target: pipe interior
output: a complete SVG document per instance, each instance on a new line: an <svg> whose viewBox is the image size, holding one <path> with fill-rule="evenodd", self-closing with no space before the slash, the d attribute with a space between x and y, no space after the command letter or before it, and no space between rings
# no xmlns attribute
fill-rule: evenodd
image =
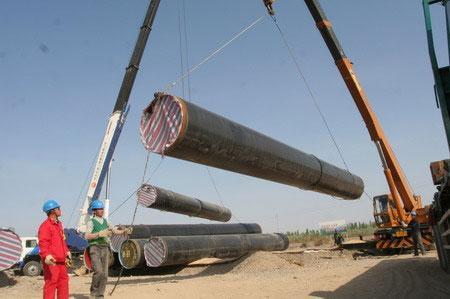
<svg viewBox="0 0 450 299"><path fill-rule="evenodd" d="M165 151L164 150L174 143L180 133L182 124L182 111L181 104L174 96L168 95L164 95L156 99L144 110L144 114L141 120L141 139L146 149L149 151L161 154Z"/></svg>

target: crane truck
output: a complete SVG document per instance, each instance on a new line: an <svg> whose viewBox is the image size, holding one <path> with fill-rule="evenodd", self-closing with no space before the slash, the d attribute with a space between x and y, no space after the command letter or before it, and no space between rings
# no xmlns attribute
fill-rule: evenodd
<svg viewBox="0 0 450 299"><path fill-rule="evenodd" d="M327 18L318 0L304 0L331 54L342 77L368 129L369 134L377 149L383 170L389 189L390 193L376 196L373 199L374 217L377 228L374 234L377 252L383 252L396 251L413 248L412 228L409 224L412 220L411 212L416 212L422 235L423 242L426 247L430 247L433 241L429 221L429 206L424 207L420 196L414 194L388 140L363 88L357 77L353 68L353 64L345 54L335 34L331 23Z"/></svg>
<svg viewBox="0 0 450 299"><path fill-rule="evenodd" d="M443 270L450 274L450 170L450 160L446 159L441 161L431 162L430 167L433 182L437 187L437 191L434 196L430 211L430 217L432 225L433 234L440 264ZM439 67L434 44L430 6L434 4L439 4L444 8L445 12L448 54L450 54L450 4L448 1L422 0L428 44L429 54L435 83L434 89L437 107L440 108L449 150L450 147L450 66Z"/></svg>

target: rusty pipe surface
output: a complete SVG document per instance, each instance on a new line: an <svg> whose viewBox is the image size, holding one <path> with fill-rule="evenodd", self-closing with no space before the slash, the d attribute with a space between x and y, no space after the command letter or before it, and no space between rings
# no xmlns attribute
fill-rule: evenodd
<svg viewBox="0 0 450 299"><path fill-rule="evenodd" d="M234 122L175 96L157 93L154 99L144 111L141 120L141 139L146 149L160 154L239 173L283 184L289 185L346 199L357 199L363 194L364 184L361 178L345 170L328 163L312 155L303 152L273 139L249 128Z"/></svg>
<svg viewBox="0 0 450 299"><path fill-rule="evenodd" d="M256 251L278 251L287 249L289 245L289 240L284 234L241 234L239 235L224 235L180 236L152 237L144 246L144 253L147 266L152 267L187 264L199 259L212 257L219 258L230 258L239 257L248 253Z"/></svg>
<svg viewBox="0 0 450 299"><path fill-rule="evenodd" d="M132 231L129 237L131 239L149 239L155 236L178 236L201 235L213 235L236 234L255 234L263 232L260 225L256 223L233 223L229 224L180 224L146 225L142 224L129 226L130 225L125 225L126 228L131 227ZM110 244L111 248L114 252L118 252L122 243L128 238L123 235L112 235Z"/></svg>
<svg viewBox="0 0 450 299"><path fill-rule="evenodd" d="M176 193L162 188L146 184L143 184L137 192L138 202L141 205L146 207L195 217L224 222L230 221L232 212L227 208L208 202Z"/></svg>

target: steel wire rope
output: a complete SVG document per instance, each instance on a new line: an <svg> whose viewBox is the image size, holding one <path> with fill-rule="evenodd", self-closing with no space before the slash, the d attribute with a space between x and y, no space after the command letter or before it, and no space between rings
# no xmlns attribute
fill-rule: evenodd
<svg viewBox="0 0 450 299"><path fill-rule="evenodd" d="M124 268L122 265L120 271L113 288L109 294L111 297L114 292L120 281L121 277L123 273ZM146 172L147 174L148 165L150 154L150 152L147 152L146 162L144 168L144 170L141 182L141 187L143 183L144 185L145 180ZM135 218L137 211L138 206L138 202L137 200L133 214L133 217L130 226L132 227L134 224ZM127 241L129 239L129 235L127 233L126 237L125 241Z"/></svg>
<svg viewBox="0 0 450 299"><path fill-rule="evenodd" d="M188 84L188 100L190 103L191 99L190 74L224 50L225 48L242 35L251 29L262 20L264 19L265 15L259 17L230 39L217 48L213 51L196 65L189 69L189 64L187 61L187 68L186 72L179 77L174 81L166 86L164 93L169 92L180 80L182 81L183 95L184 98L184 80L186 77ZM216 193L218 199L224 208L225 207L220 193L210 171L208 166L205 166L210 180ZM183 12L184 26L186 57L189 57L187 41L186 16L185 9L184 0L183 1ZM240 222L238 217L232 213L233 218ZM180 39L180 43L181 45L181 29L179 29ZM182 50L180 45L180 56L182 57ZM179 19L179 27L181 22Z"/></svg>
<svg viewBox="0 0 450 299"><path fill-rule="evenodd" d="M85 189L88 182L89 178L94 166L97 156L95 154L91 162L89 169L86 174L83 185L82 186L78 194L76 203L75 204L73 207L68 221L67 223L69 226L71 222L75 211L80 204L82 198L81 195ZM97 150L97 153L100 149L102 144L100 144Z"/></svg>
<svg viewBox="0 0 450 299"><path fill-rule="evenodd" d="M216 193L217 197L220 202L222 206L222 207L226 208L226 206L225 206L221 195L218 190L216 183L210 171L209 167L205 166L206 169L209 176L211 182ZM234 219L240 223L241 223L241 220L232 212L231 214Z"/></svg>
<svg viewBox="0 0 450 299"><path fill-rule="evenodd" d="M109 216L111 216L119 209L130 199L135 195L141 186L143 184L141 184L124 200L111 212ZM164 160L164 159L161 158L159 162L153 171L149 176L149 177L144 183L144 184L148 183L158 170Z"/></svg>
<svg viewBox="0 0 450 299"><path fill-rule="evenodd" d="M264 18L264 16L261 16L221 46L215 50L209 55L205 58L199 63L190 69L189 69L177 79L165 88L164 92L167 92L176 85L179 80L182 80L183 96L185 91L184 84L184 79L190 75L194 71L202 65L210 60L219 53L230 44L239 37L252 28ZM136 194L140 186L135 190L117 207L111 212L109 216L111 216L120 208L132 197ZM181 36L181 24L180 11L178 15L179 23L180 49L181 67L183 71L183 64ZM123 266L115 285L110 293L111 296L116 288L118 284L123 270ZM141 186L144 182L150 151L147 156L142 183ZM154 172L145 183L149 181L155 172L157 171L163 160L162 158L160 162L154 171ZM137 210L138 203L137 203L133 214L133 218L132 222L134 222ZM218 195L220 200L221 197L213 180L212 179L213 184Z"/></svg>
<svg viewBox="0 0 450 299"><path fill-rule="evenodd" d="M166 93L170 91L179 81L185 78L200 67L200 66L209 61L214 57L220 53L225 48L238 38L251 29L262 20L264 19L265 15L259 17L230 39L214 50L206 57L197 64L192 67L186 72L181 76L179 77L174 81L166 85L166 88L164 89L164 93Z"/></svg>
<svg viewBox="0 0 450 299"><path fill-rule="evenodd" d="M181 30L182 25L182 21L180 7L180 0L177 0L178 23L179 46L180 61L180 65L181 69L180 74L182 86L182 93L183 99L185 96L185 86L183 74L184 74L184 67L183 52L182 33L181 34L182 28Z"/></svg>
<svg viewBox="0 0 450 299"><path fill-rule="evenodd" d="M186 63L186 69L189 70L189 50L187 32L187 26L186 15L185 0L183 0L182 3L183 14L184 26L184 35L185 43ZM188 74L187 78L188 96L188 101L192 100L191 99L191 92L190 77Z"/></svg>
<svg viewBox="0 0 450 299"><path fill-rule="evenodd" d="M305 85L310 96L313 102L315 107L319 114L321 119L323 122L332 141L337 151L339 156L347 171L351 172L350 171L339 145L333 133L332 132L327 120L324 114L321 109L319 104L300 66L286 37L283 31L279 25L275 16L271 16L272 19L282 39L283 43L287 50L294 64L301 79ZM371 197L364 190L364 194L371 200Z"/></svg>

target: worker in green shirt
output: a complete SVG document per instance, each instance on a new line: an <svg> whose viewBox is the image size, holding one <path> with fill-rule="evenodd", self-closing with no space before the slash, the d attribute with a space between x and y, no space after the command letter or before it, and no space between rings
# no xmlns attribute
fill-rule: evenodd
<svg viewBox="0 0 450 299"><path fill-rule="evenodd" d="M90 206L93 216L87 224L87 227L85 237L88 241L89 245L89 252L92 264L93 274L90 290L91 298L103 298L106 286L108 276L109 258L109 237L113 234L125 234L129 232L126 230L117 228L113 226L103 217L104 213L104 206L102 201L98 200L93 200Z"/></svg>

